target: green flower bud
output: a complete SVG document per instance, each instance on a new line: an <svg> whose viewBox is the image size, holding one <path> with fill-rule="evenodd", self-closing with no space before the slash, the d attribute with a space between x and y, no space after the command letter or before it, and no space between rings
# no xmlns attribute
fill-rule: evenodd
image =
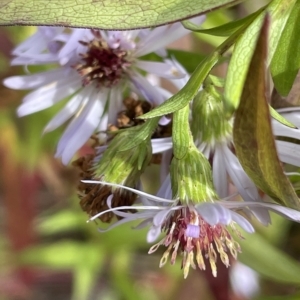
<svg viewBox="0 0 300 300"><path fill-rule="evenodd" d="M181 159L173 158L171 163L171 167L170 171L171 175L171 182L173 195L174 199L179 198L182 204L187 204L191 203L195 204L207 201L212 201L218 199L218 197L213 186L211 168L209 163L205 156L200 152L198 150L194 145L190 145L190 146L185 156Z"/></svg>
<svg viewBox="0 0 300 300"><path fill-rule="evenodd" d="M173 142L174 156L172 160L170 169L173 198L175 199L179 199L182 204L197 203L205 201L211 201L218 198L213 186L211 168L209 162L201 152L195 147L189 125L189 105L174 113L173 122Z"/></svg>
<svg viewBox="0 0 300 300"><path fill-rule="evenodd" d="M221 95L212 84L208 84L195 98L193 102L192 111L192 120L191 127L192 133L195 138L200 140L201 142L205 142L210 144L216 142L221 142L231 138L232 130L232 123L226 116Z"/></svg>
<svg viewBox="0 0 300 300"><path fill-rule="evenodd" d="M92 180L98 180L130 187L135 188L139 180L141 175L149 164L152 157L151 136L157 124L158 120L149 120L148 123L122 131L115 136L107 148L101 156L90 156L77 161L76 164L82 170L81 179ZM112 203L112 207L125 206L129 206L133 204L136 198L136 194L121 188L113 187L106 185L99 185L83 183L81 182L78 188L80 192L79 195L81 199L80 203L83 210L91 216L108 209L107 198L113 194ZM114 215L110 212L99 217L104 222L110 222Z"/></svg>

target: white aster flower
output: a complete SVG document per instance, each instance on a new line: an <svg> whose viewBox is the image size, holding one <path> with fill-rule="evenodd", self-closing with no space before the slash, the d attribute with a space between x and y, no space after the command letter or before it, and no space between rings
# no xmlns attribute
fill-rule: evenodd
<svg viewBox="0 0 300 300"><path fill-rule="evenodd" d="M150 73L169 80L179 79L185 76L170 59L160 62L147 61L139 58L149 53L157 51L161 54L165 54L164 47L189 32L179 23L149 30L121 31L100 31L85 29L53 29L50 33L40 29L30 40L23 43L14 54L18 57L14 59L15 64L23 65L57 63L59 68L41 73L22 76L14 76L3 80L6 86L15 89L33 89L33 91L24 97L22 105L18 109L18 116L24 116L48 108L69 96L67 104L45 127L44 132L52 131L67 121L72 118L58 144L56 156L62 158L63 163L68 163L74 154L89 138L95 130L105 131L109 123L114 123L117 113L122 110L123 93L128 89L135 92L155 106L163 102L169 94L158 87L153 86L145 77L143 72ZM204 21L204 16L197 18L199 24ZM32 39L38 44L38 50L33 46Z"/></svg>
<svg viewBox="0 0 300 300"><path fill-rule="evenodd" d="M182 204L179 199L170 199L163 197L155 196L129 187L103 182L86 180L85 183L107 185L122 188L139 195L141 203L140 205L113 207L111 205L113 198L112 194L107 200L108 209L97 214L88 220L92 221L100 217L104 214L113 212L118 217L122 219L113 224L106 229L98 229L101 233L125 223L138 220L142 221L135 228L141 228L151 225L147 235L147 241L152 244L159 236L163 231L167 235L149 249L149 253L153 253L161 246L167 247L160 262L160 268L168 261L169 255L171 264L174 264L178 254L183 254L182 265L184 272L184 277L187 277L190 267L196 268L196 264L202 270L206 270L206 265L205 260L208 260L212 270L213 276L217 275L216 265L217 255L219 255L223 263L228 267L229 263L228 251L235 258L240 250L239 244L232 238L231 231L241 238L241 234L236 226L237 225L247 232L253 233L254 229L250 222L244 217L235 211L237 210L242 211L247 214L255 207L259 207L267 211L273 211L289 219L300 222L300 212L295 210L271 203L230 201L227 199L204 202L195 204L192 200L187 204ZM125 210L134 209L138 211L134 213L125 212Z"/></svg>

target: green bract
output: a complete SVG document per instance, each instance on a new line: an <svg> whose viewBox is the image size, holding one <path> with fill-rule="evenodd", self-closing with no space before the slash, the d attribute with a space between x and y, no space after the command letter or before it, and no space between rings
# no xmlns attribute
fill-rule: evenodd
<svg viewBox="0 0 300 300"><path fill-rule="evenodd" d="M227 118L225 112L221 94L217 91L213 84L209 84L196 96L193 102L192 111L193 122L192 122L191 126L194 138L197 138L203 142L210 143L216 141L221 141L231 136L232 130L232 126L230 122Z"/></svg>

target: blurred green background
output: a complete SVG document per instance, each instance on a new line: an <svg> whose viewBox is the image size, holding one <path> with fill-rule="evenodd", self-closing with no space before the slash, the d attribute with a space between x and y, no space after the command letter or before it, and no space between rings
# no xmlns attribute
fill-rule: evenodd
<svg viewBox="0 0 300 300"><path fill-rule="evenodd" d="M96 299L111 300L202 299L206 300L283 299L300 299L300 263L300 226L277 216L272 217L273 224L268 228L256 225L257 233L253 235L242 234L246 240L241 240L242 252L239 256L239 260L254 269L257 273L245 273L234 260L228 270L222 264L218 264L218 278L212 278L210 269L204 272L191 270L188 278L184 281L179 262L176 266L167 265L160 270L158 266L163 249L151 255L147 254L150 245L146 243L146 230L133 230L134 224L124 225L101 235L96 229L103 224L86 223L87 215L81 211L76 193L77 171L71 166L66 167L53 157L56 145L63 128L42 136L43 128L55 112L59 110L63 103L39 113L19 119L15 111L25 93L7 89L1 85L0 90L0 275L0 300L22 299L44 300L53 299L92 300ZM46 67L30 67L27 71L19 67L10 67L9 63L13 46L25 39L35 31L35 27L1 27L0 32L0 71L1 81L8 76L30 72L43 71ZM209 28L245 16L268 1L249 1L234 8L209 14L205 26ZM203 56L220 43L223 39L201 34L186 38L172 47L190 50ZM143 177L144 184L148 190L154 192L158 187L157 177L158 166L151 166ZM185 53L178 51L178 58L190 71L197 65ZM226 73L226 62L213 71L221 77Z"/></svg>

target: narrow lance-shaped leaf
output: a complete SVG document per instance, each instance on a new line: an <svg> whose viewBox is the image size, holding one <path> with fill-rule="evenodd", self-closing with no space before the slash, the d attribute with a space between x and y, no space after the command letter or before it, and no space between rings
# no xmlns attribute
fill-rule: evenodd
<svg viewBox="0 0 300 300"><path fill-rule="evenodd" d="M239 244L241 245L242 251L239 255L239 260L258 272L263 276L279 282L294 284L300 284L300 264L295 260L290 257L272 245L264 238L258 233L254 234L249 234L243 233L245 240L239 240Z"/></svg>
<svg viewBox="0 0 300 300"><path fill-rule="evenodd" d="M277 90L282 96L287 96L293 84L297 74L300 67L300 4L300 0L298 0L294 6L290 16L283 31L277 47L273 58L271 62L271 71L274 83Z"/></svg>
<svg viewBox="0 0 300 300"><path fill-rule="evenodd" d="M267 6L266 10L259 14L236 43L234 49L229 65L225 83L224 92L225 105L230 113L231 113L238 107L242 91L250 61L255 48L256 42L266 11L271 15L271 26L269 38L268 61L268 65L272 58L285 25L294 5L296 0L274 0Z"/></svg>
<svg viewBox="0 0 300 300"><path fill-rule="evenodd" d="M55 0L48 1L40 0L5 0L0 2L0 25L46 25L78 27L108 29L112 30L121 29L130 29L150 27L161 25L185 19L208 12L221 7L231 6L244 0L158 0L150 0L146 1L140 0L125 0L121 1L117 0L63 0L65 1Z"/></svg>
<svg viewBox="0 0 300 300"><path fill-rule="evenodd" d="M284 172L276 151L275 142L272 130L267 95L268 92L266 83L267 73L266 69L269 17L267 16L263 24L250 65L247 75L239 107L236 113L233 132L234 142L237 155L244 169L259 188L277 201L289 207L300 209L300 202L290 182Z"/></svg>
<svg viewBox="0 0 300 300"><path fill-rule="evenodd" d="M224 53L233 45L236 40L243 32L247 28L244 26L239 29L233 34L224 41L215 51L202 60L193 73L190 78L186 85L176 94L160 105L149 112L138 118L145 119L161 116L172 113L181 109L187 105L196 95L200 89L204 81L209 74L211 70L219 61Z"/></svg>
<svg viewBox="0 0 300 300"><path fill-rule="evenodd" d="M226 37L232 34L243 26L251 23L264 9L265 8L262 8L257 11L249 15L244 18L227 23L216 27L207 29L203 29L202 26L197 25L187 20L182 22L182 23L185 28L195 32L216 36L224 36Z"/></svg>

